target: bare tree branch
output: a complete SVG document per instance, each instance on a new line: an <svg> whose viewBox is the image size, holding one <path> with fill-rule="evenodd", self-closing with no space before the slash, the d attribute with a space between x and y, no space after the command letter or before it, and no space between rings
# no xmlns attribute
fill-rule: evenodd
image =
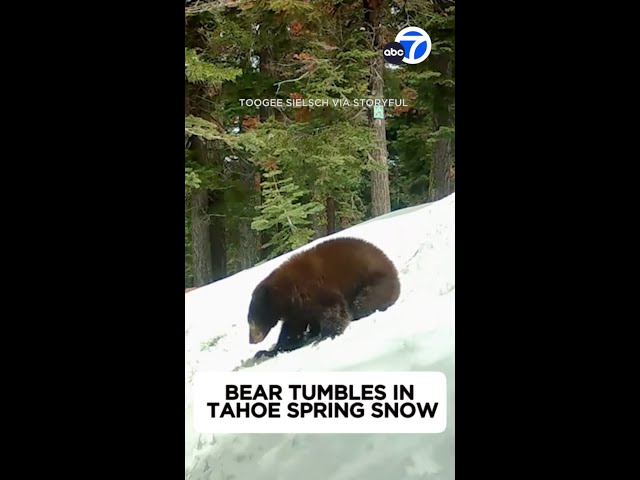
<svg viewBox="0 0 640 480"><path fill-rule="evenodd" d="M279 93L280 87L282 84L286 83L299 81L310 73L311 72L307 71L299 77L294 79L290 79L274 83L274 86L278 85L277 86L276 95Z"/></svg>

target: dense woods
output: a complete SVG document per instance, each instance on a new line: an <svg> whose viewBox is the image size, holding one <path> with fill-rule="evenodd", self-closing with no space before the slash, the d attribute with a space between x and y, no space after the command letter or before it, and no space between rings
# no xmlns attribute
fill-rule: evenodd
<svg viewBox="0 0 640 480"><path fill-rule="evenodd" d="M455 1L434 0L201 0L185 2L185 287L199 287L289 251L315 239L393 210L439 199L455 191ZM433 43L429 58L420 64L394 66L385 62L381 47L394 40L397 33L408 25L427 30ZM406 106L385 106L383 118L374 118L373 108L354 104L353 99L403 99ZM329 99L329 105L289 107L286 102ZM282 99L283 105L250 106L255 99Z"/></svg>

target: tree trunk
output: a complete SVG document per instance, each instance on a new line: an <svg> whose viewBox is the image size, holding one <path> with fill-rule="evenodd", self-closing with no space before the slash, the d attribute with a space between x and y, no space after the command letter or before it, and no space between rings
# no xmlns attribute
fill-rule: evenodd
<svg viewBox="0 0 640 480"><path fill-rule="evenodd" d="M209 222L211 261L212 263L212 277L211 281L216 281L226 277L227 273L226 230L226 209L224 192L219 190L214 190L209 192ZM204 164L217 171L222 178L226 178L225 165L223 161L223 156L220 151L216 142L207 142L206 156L204 159Z"/></svg>
<svg viewBox="0 0 640 480"><path fill-rule="evenodd" d="M254 210L256 203L260 201L260 175L254 165L252 164L247 171L242 173L242 183L247 192L247 200L243 202L245 207L243 216L248 218L243 218L239 220L238 231L238 243L239 247L236 255L238 269L242 270L253 267L259 261L259 244L258 237L255 231L250 227L253 220Z"/></svg>
<svg viewBox="0 0 640 480"><path fill-rule="evenodd" d="M204 189L198 189L191 192L191 238L193 265L193 269L194 287L199 287L210 283L212 279L212 269L210 245L209 217L208 212L209 207L208 192ZM191 142L191 147L194 152L198 162L206 162L207 153L206 144L197 137L192 137Z"/></svg>
<svg viewBox="0 0 640 480"><path fill-rule="evenodd" d="M217 192L209 196L210 207L209 211L211 215L209 222L210 244L212 271L212 281L217 281L227 276L226 232L225 217L223 216L224 208L224 199L221 193Z"/></svg>
<svg viewBox="0 0 640 480"><path fill-rule="evenodd" d="M434 147L431 164L428 196L430 201L437 201L449 195L455 191L455 142L453 137L447 134L438 139ZM440 128L454 128L455 124L454 116L449 108L454 103L455 93L453 87L440 83L435 86L433 98L434 129L437 133ZM435 50L430 57L431 68L440 74L439 78L444 79L452 78L454 66L454 53L449 51L439 52ZM442 12L451 2L436 0L435 7ZM439 34L445 37L453 32L440 31Z"/></svg>
<svg viewBox="0 0 640 480"><path fill-rule="evenodd" d="M446 135L437 140L433 152L430 172L429 189L429 201L437 201L449 195L455 191L455 176L454 172L455 158L455 143L453 137ZM434 126L436 131L441 128L454 127L453 119L449 109L450 92L448 87L438 85L436 88L434 103ZM451 66L451 62L449 58L443 58L433 62L435 67L444 75L447 75Z"/></svg>
<svg viewBox="0 0 640 480"><path fill-rule="evenodd" d="M370 114L370 124L374 131L375 141L375 146L371 154L371 160L377 168L372 172L371 187L372 216L375 217L390 212L390 199L388 165L388 154L386 136L386 119L373 119L373 108ZM385 62L382 52L384 41L382 34L382 17L384 5L383 0L363 0L365 11L365 21L372 29L374 49L377 55L371 60L370 73L370 89L372 97L382 99L384 94L384 74Z"/></svg>
<svg viewBox="0 0 640 480"><path fill-rule="evenodd" d="M201 189L192 192L191 197L191 238L193 265L193 286L197 288L210 283L212 278L210 240L208 208L208 195L206 190Z"/></svg>
<svg viewBox="0 0 640 480"><path fill-rule="evenodd" d="M429 200L433 202L441 199L449 195L455 191L454 160L454 150L453 139L449 138L438 139L434 149L430 174Z"/></svg>
<svg viewBox="0 0 640 480"><path fill-rule="evenodd" d="M258 253L257 260L262 260L267 258L269 254L269 250L262 247L270 241L269 237L266 231L261 231L257 233ZM268 68L270 55L268 47L264 47L259 51L260 63L259 67L261 74L268 75ZM263 200L261 191L262 173L258 169L256 180L256 186L258 193L258 201L260 205ZM259 111L260 123L265 122L269 117L270 111L269 107L262 105ZM262 35L266 33L261 30Z"/></svg>
<svg viewBox="0 0 640 480"><path fill-rule="evenodd" d="M327 219L326 234L330 235L336 232L335 211L336 207L335 203L335 199L332 197L327 197L326 202L326 215Z"/></svg>
<svg viewBox="0 0 640 480"><path fill-rule="evenodd" d="M240 248L238 254L238 262L240 270L251 268L256 264L258 257L257 241L255 233L251 228L251 220L243 220L239 225Z"/></svg>

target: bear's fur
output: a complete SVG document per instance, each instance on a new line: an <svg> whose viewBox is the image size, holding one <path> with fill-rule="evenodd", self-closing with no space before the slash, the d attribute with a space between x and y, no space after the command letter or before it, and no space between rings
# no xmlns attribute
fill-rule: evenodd
<svg viewBox="0 0 640 480"><path fill-rule="evenodd" d="M250 329L250 343L255 344L263 340L280 319L284 322L276 347L269 352L261 351L258 356L275 354L300 348L310 340L320 340L342 334L350 322L368 316L378 310L384 311L395 303L400 293L400 284L397 271L393 263L380 249L365 241L354 238L336 238L319 244L290 258L259 283L253 292L248 314L248 321Z"/></svg>

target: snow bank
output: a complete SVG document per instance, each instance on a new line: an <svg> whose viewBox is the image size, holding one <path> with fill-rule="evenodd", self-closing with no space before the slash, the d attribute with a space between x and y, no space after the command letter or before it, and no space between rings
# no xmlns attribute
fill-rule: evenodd
<svg viewBox="0 0 640 480"><path fill-rule="evenodd" d="M185 294L185 480L298 480L302 477L309 480L325 480L454 479L455 386L454 363L455 295L455 193L443 200L419 207L414 207L377 218L331 236L348 236L362 238L375 244L388 254L399 270L403 293L396 304L384 313L378 312L351 325L341 337L281 355L253 367L253 371L442 371L448 378L448 427L443 434L405 435L202 435L193 430L190 386L193 373L197 371L231 371L257 352L274 344L279 333L278 325L260 345L249 345L246 316L251 294L256 284L294 252L205 287ZM303 250L328 239L324 237L298 250Z"/></svg>

